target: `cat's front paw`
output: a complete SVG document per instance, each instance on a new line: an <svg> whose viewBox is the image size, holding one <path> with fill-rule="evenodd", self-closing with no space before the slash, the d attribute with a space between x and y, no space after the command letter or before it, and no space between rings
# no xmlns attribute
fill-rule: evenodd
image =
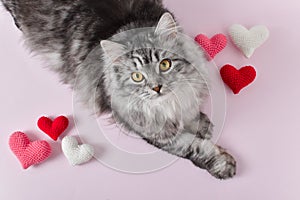
<svg viewBox="0 0 300 200"><path fill-rule="evenodd" d="M234 158L231 155L224 151L220 151L222 152L216 156L212 159L210 161L207 168L208 172L218 179L225 179L232 178L236 173L236 162Z"/></svg>
<svg viewBox="0 0 300 200"><path fill-rule="evenodd" d="M208 140L212 138L213 126L213 125L207 115L203 113L200 113L200 119L197 132L196 135L203 139L207 139Z"/></svg>

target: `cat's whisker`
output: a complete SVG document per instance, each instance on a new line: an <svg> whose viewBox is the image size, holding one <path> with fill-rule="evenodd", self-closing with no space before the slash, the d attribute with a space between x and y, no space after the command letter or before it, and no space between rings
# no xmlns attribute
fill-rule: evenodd
<svg viewBox="0 0 300 200"><path fill-rule="evenodd" d="M192 39L185 36L173 16L163 4L161 0L112 0L90 1L80 0L66 1L52 0L48 1L26 0L0 0L6 9L11 12L17 26L23 33L31 49L44 56L51 67L61 75L61 80L65 83L70 83L85 104L94 106L95 101L91 102L96 96L96 114L112 113L116 123L138 134L149 143L172 154L189 159L198 167L205 168L216 177L224 179L232 177L235 173L235 160L221 148L211 141L211 131L204 131L198 134L199 130L209 130L211 123L207 116L201 115L202 94L209 94L205 85L206 77L204 72L207 66L201 65L196 66L202 59L200 47ZM152 87L155 92L151 91Z"/></svg>

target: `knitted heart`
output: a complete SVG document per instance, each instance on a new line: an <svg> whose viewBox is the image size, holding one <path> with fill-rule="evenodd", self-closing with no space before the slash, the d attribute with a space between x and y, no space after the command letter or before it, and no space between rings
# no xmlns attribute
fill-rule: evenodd
<svg viewBox="0 0 300 200"><path fill-rule="evenodd" d="M247 58L250 58L253 54L256 49L260 46L268 39L269 35L269 31L267 27L263 26L255 26L253 27L249 30L242 26L242 25L234 24L236 25L232 25L229 29L229 33L231 38L233 42L244 54Z"/></svg>
<svg viewBox="0 0 300 200"><path fill-rule="evenodd" d="M206 51L208 55L207 58L209 61L211 60L220 52L225 48L227 44L227 40L226 36L222 34L218 34L214 36L210 39L206 36L203 34L198 34L200 35L196 36L195 41Z"/></svg>
<svg viewBox="0 0 300 200"><path fill-rule="evenodd" d="M242 89L254 81L256 76L256 72L254 68L251 66L247 66L243 67L239 70L238 70L234 67L230 65L226 65L221 68L220 73L223 80L232 90L235 93L233 94L238 94L240 91Z"/></svg>
<svg viewBox="0 0 300 200"><path fill-rule="evenodd" d="M87 162L92 159L92 158L94 154L94 148L90 145L86 144L78 145L78 143L75 137L69 136L65 137L64 137L62 141L62 149L64 154L69 161L70 164L74 166L75 165L79 165Z"/></svg>
<svg viewBox="0 0 300 200"><path fill-rule="evenodd" d="M44 161L50 156L51 152L51 147L48 142L44 141L38 141L30 142L30 141L26 134L25 134L21 132L15 132L10 136L9 140L9 144L10 148L19 160L23 168L26 169L31 166L40 163Z"/></svg>
<svg viewBox="0 0 300 200"><path fill-rule="evenodd" d="M61 134L65 131L68 126L69 122L67 117L63 116L59 116L53 121L50 119L46 117L41 117L38 121L38 127L49 136L54 140L56 141Z"/></svg>

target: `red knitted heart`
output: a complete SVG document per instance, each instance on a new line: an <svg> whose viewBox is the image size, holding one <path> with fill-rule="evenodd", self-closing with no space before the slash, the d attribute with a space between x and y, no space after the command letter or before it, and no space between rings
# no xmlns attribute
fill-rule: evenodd
<svg viewBox="0 0 300 200"><path fill-rule="evenodd" d="M218 34L214 36L210 39L206 36L203 34L198 34L200 35L196 36L195 41L208 53L207 58L209 61L211 60L220 52L225 48L227 44L227 40L226 36L222 34Z"/></svg>
<svg viewBox="0 0 300 200"><path fill-rule="evenodd" d="M21 132L15 132L10 136L9 143L10 148L19 160L22 165L23 168L26 169L31 166L40 163L44 161L50 156L51 152L51 147L48 142L44 141L38 141L30 142L30 141L26 134L25 134Z"/></svg>
<svg viewBox="0 0 300 200"><path fill-rule="evenodd" d="M57 117L52 123L52 120L46 117L41 117L38 121L38 127L49 136L54 140L56 141L61 134L65 131L68 126L69 122L67 117L63 116L59 116L61 117Z"/></svg>
<svg viewBox="0 0 300 200"><path fill-rule="evenodd" d="M238 94L240 91L242 89L254 81L256 76L256 72L254 68L251 66L247 66L243 67L239 70L238 70L234 67L230 65L226 65L221 68L220 73L223 80L232 90L235 93L233 94Z"/></svg>

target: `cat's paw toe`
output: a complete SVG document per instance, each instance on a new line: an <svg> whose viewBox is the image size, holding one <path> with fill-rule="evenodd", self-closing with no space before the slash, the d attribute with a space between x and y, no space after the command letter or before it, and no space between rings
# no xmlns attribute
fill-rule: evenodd
<svg viewBox="0 0 300 200"><path fill-rule="evenodd" d="M215 177L219 179L225 179L232 178L236 173L236 162L233 157L229 154L225 152L222 152L222 153L215 157L212 162L210 167L208 169L209 172Z"/></svg>

